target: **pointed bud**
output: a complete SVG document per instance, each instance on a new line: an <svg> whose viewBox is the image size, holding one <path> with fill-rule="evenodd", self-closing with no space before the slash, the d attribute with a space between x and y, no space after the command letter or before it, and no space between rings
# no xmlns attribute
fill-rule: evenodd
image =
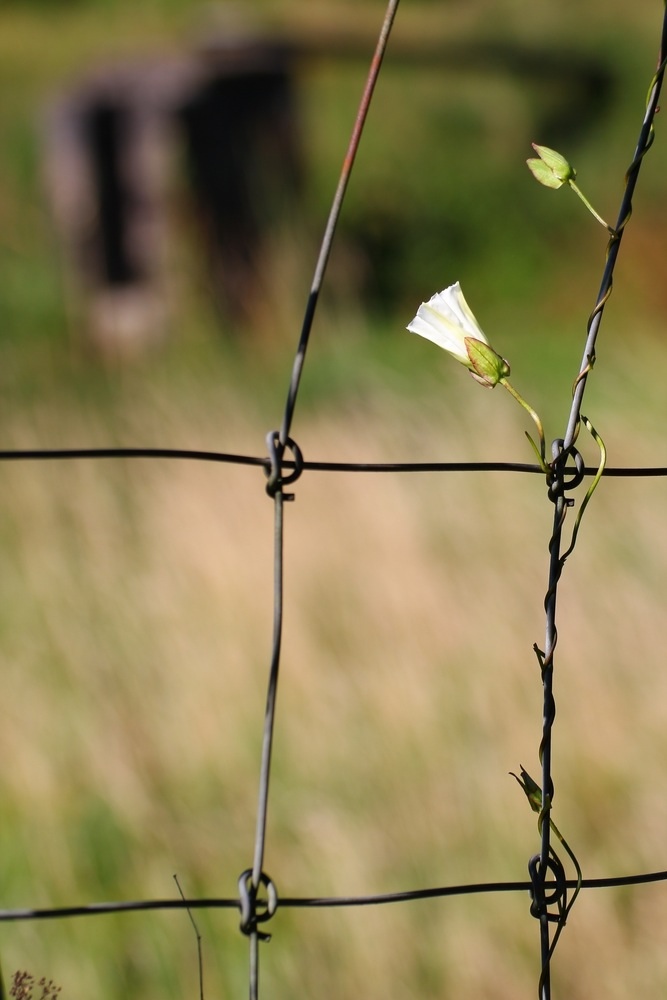
<svg viewBox="0 0 667 1000"><path fill-rule="evenodd" d="M486 387L494 387L500 380L510 374L510 365L486 343L467 336L464 341L470 364L471 375L479 382Z"/></svg>
<svg viewBox="0 0 667 1000"><path fill-rule="evenodd" d="M529 168L538 182L550 188L557 189L567 182L575 178L576 172L564 157L556 151L549 148L532 143L533 148L538 155L539 159L530 159L526 161Z"/></svg>
<svg viewBox="0 0 667 1000"><path fill-rule="evenodd" d="M533 811L539 813L542 809L542 791L540 787L525 770L521 765L521 777L517 776L513 771L509 773L515 778L522 788L526 796Z"/></svg>

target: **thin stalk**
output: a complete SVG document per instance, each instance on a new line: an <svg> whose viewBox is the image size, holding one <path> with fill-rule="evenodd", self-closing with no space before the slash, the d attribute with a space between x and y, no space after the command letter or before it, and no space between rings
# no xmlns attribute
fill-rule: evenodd
<svg viewBox="0 0 667 1000"><path fill-rule="evenodd" d="M528 434L529 440L533 446L538 457L543 472L548 473L548 468L545 457L545 437L542 422L538 414L514 388L506 378L502 377L499 382L522 407L529 415L535 424L537 428L539 440L539 450Z"/></svg>
<svg viewBox="0 0 667 1000"><path fill-rule="evenodd" d="M593 207L580 189L571 178L568 182L570 187L583 203L588 210L593 216L611 235L615 235L615 231L613 227L609 225Z"/></svg>

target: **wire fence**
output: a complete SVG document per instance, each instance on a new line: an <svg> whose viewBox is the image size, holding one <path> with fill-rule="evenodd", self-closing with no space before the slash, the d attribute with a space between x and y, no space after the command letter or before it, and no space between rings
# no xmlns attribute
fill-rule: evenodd
<svg viewBox="0 0 667 1000"><path fill-rule="evenodd" d="M581 365L575 379L570 412L563 438L554 441L547 465L506 462L448 462L358 463L305 460L291 432L313 322L344 197L400 0L389 0L318 256L293 365L281 427L266 435L268 457L228 453L165 448L100 448L0 451L0 462L100 459L162 459L235 464L263 468L266 478L266 491L274 504L274 609L272 651L269 667L259 777L255 838L252 864L238 876L238 896L224 898L171 898L92 903L62 907L0 909L0 922L48 920L153 910L182 910L231 909L240 913L240 929L249 941L249 1000L259 1000L259 945L270 938L268 927L278 909L364 907L476 894L530 893L530 912L539 925L540 970L537 993L542 1000L549 1000L552 991L550 974L555 948L579 891L667 881L667 871L640 872L620 877L584 878L575 856L554 825L551 815L554 786L552 772L552 735L556 718L554 663L558 637L556 611L558 590L565 563L575 546L580 519L600 477L650 478L667 476L667 467L606 467L602 442L582 410L587 383L595 362L596 342L610 293L622 239L632 213L632 201L645 154L651 147L667 55L667 11L663 20L657 70L651 82L646 107L615 226L611 228L599 292L588 323ZM535 648L542 684L541 781L535 784L523 771L520 780L538 817L541 849L529 860L529 880L437 886L384 894L328 897L280 897L273 879L265 870L266 837L284 613L283 567L285 539L285 504L294 499L294 486L303 472L382 474L413 473L479 473L498 472L545 476L547 498L553 506L553 525L549 545L549 562L545 601L545 649ZM602 448L600 466L587 466L576 446L582 425ZM575 506L574 491L587 480L590 486L579 506L569 540L564 537L570 509ZM561 843L575 869L569 878L556 849ZM203 995L200 950L200 988Z"/></svg>

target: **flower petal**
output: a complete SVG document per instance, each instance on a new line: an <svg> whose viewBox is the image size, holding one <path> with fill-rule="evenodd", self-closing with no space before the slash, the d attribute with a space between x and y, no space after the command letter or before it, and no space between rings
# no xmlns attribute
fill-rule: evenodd
<svg viewBox="0 0 667 1000"><path fill-rule="evenodd" d="M460 328L453 324L438 311L432 307L430 303L423 303L419 308L416 316L407 328L411 332L415 333L429 340L450 353L466 364L468 359L464 344L464 339L460 332Z"/></svg>
<svg viewBox="0 0 667 1000"><path fill-rule="evenodd" d="M422 336L451 353L467 367L471 366L465 343L466 336L484 343L488 343L462 293L460 283L456 283L437 293L426 303L422 303L413 321L408 325L407 329Z"/></svg>

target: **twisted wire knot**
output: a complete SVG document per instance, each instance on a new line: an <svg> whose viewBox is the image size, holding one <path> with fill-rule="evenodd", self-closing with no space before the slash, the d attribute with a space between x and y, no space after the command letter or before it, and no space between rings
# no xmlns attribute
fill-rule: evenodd
<svg viewBox="0 0 667 1000"><path fill-rule="evenodd" d="M559 496L563 496L566 491L572 490L579 486L585 475L585 466L583 457L577 449L573 446L564 451L564 439L555 439L552 445L553 460L549 467L550 471L548 486L548 495L550 500L555 503ZM570 457L574 460L574 467L566 465ZM567 499L568 506L573 502Z"/></svg>
<svg viewBox="0 0 667 1000"><path fill-rule="evenodd" d="M302 452L296 443L289 437L282 444L279 431L270 431L266 438L269 455L269 466L266 470L267 479L266 488L267 494L273 498L277 493L282 492L284 486L294 482L301 476L304 462ZM283 466L284 454L286 449L292 452L294 467L288 475L283 475ZM283 494L285 500L294 501L294 493Z"/></svg>
<svg viewBox="0 0 667 1000"><path fill-rule="evenodd" d="M531 915L539 920L544 915L548 920L563 923L563 916L566 911L567 897L567 891L566 874L562 864L556 854L552 852L546 862L544 872L542 869L541 858L539 854L534 855L529 861L528 868L532 886L530 892L532 900L530 910ZM546 888L546 875L549 870L554 878L553 888L547 893ZM556 904L558 908L558 914L548 914L548 908Z"/></svg>
<svg viewBox="0 0 667 1000"><path fill-rule="evenodd" d="M239 877L238 881L239 899L239 904L241 916L239 928L247 937L255 933L260 941L267 941L271 940L271 935L258 930L258 924L268 921L276 912L278 903L278 894L274 883L264 872L260 874L258 887L253 884L252 869L246 869ZM267 899L259 899L257 895L260 885L266 889Z"/></svg>

